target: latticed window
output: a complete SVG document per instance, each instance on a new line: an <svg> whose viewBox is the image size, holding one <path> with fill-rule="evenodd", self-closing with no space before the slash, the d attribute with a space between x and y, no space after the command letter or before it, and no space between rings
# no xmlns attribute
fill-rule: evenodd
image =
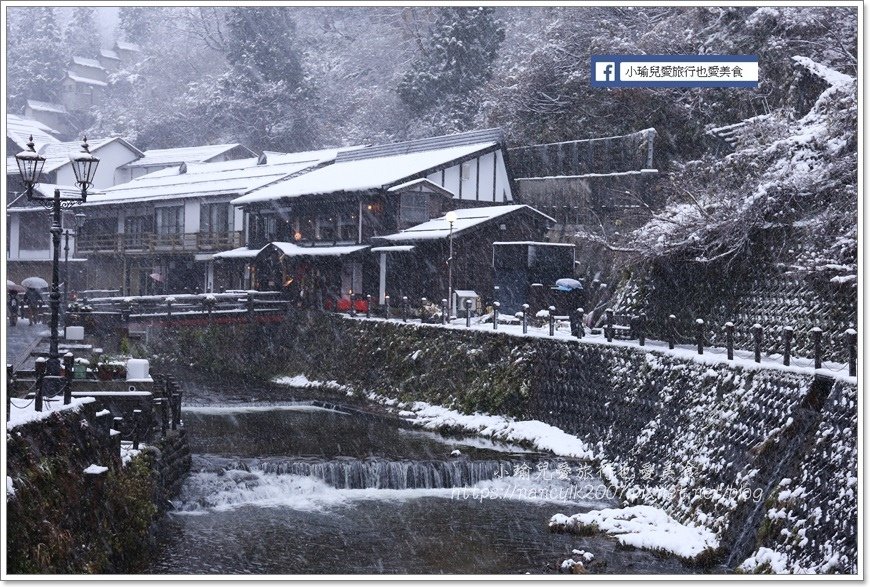
<svg viewBox="0 0 870 587"><path fill-rule="evenodd" d="M183 225L184 211L183 206L161 207L155 210L156 227L158 235L174 235L183 233Z"/></svg>
<svg viewBox="0 0 870 587"><path fill-rule="evenodd" d="M138 245L143 244L144 240L146 234L151 232L152 228L152 218L149 216L137 215L139 216L129 216L125 218L125 228L126 242L130 245Z"/></svg>
<svg viewBox="0 0 870 587"><path fill-rule="evenodd" d="M200 212L200 232L213 234L229 232L232 228L230 220L230 207L228 203L214 203L210 204L202 204Z"/></svg>

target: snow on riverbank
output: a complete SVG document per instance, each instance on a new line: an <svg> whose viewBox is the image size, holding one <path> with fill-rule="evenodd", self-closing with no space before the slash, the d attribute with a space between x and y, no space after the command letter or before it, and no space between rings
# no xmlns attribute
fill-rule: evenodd
<svg viewBox="0 0 870 587"><path fill-rule="evenodd" d="M468 415L441 406L437 406L422 402L415 402L408 407L409 411L406 415L413 414L408 420L427 429L458 428L489 438L513 442L529 442L542 451L550 451L559 456L587 459L594 459L594 453L584 442L556 427L537 420L517 421L510 418L477 413Z"/></svg>
<svg viewBox="0 0 870 587"><path fill-rule="evenodd" d="M483 437L501 441L531 443L537 450L550 451L557 456L585 459L594 459L594 453L584 442L556 427L537 420L517 421L507 417L477 413L469 415L444 407L430 404L425 402L401 403L396 400L370 391L367 395L370 400L402 410L398 413L412 423L426 429L435 430L443 428L461 429ZM277 377L272 379L273 383L294 387L307 388L313 387L347 392L348 396L353 393L349 388L334 381L322 381L310 380L303 375Z"/></svg>
<svg viewBox="0 0 870 587"><path fill-rule="evenodd" d="M348 395L352 395L352 391L346 386L342 385L335 381L324 381L310 380L304 375L297 375L293 376L274 377L271 382L276 384L299 388L313 388L328 389L338 391L346 391Z"/></svg>
<svg viewBox="0 0 870 587"><path fill-rule="evenodd" d="M661 509L649 506L633 506L628 508L595 510L570 516L555 514L549 522L550 528L572 532L588 526L615 536L623 544L640 548L665 551L684 558L694 558L708 549L718 548L718 541L713 533L704 528L685 526L672 519Z"/></svg>

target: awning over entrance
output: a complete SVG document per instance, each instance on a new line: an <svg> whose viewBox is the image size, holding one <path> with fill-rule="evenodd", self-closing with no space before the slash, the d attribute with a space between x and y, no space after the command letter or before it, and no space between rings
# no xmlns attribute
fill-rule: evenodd
<svg viewBox="0 0 870 587"><path fill-rule="evenodd" d="M279 250L287 256L294 257L340 257L349 255L369 249L369 245L350 245L328 246L311 246L305 247L286 242L272 242L263 249L273 246Z"/></svg>
<svg viewBox="0 0 870 587"><path fill-rule="evenodd" d="M213 258L218 259L252 259L259 253L261 249L250 249L246 247L241 247L234 249L213 254Z"/></svg>
<svg viewBox="0 0 870 587"><path fill-rule="evenodd" d="M371 253L404 253L413 252L416 247L412 245L401 245L399 246L391 246L375 247L371 249Z"/></svg>

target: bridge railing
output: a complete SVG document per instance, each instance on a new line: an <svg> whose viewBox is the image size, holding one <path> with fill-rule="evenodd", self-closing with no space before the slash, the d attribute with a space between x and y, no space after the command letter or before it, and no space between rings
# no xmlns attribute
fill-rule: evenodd
<svg viewBox="0 0 870 587"><path fill-rule="evenodd" d="M192 318L205 316L273 313L285 311L291 302L280 292L268 292L252 290L239 290L221 293L197 294L183 294L113 297L100 297L81 300L80 306L86 308L85 313L101 314L110 313L120 314L125 321L134 320L173 319Z"/></svg>

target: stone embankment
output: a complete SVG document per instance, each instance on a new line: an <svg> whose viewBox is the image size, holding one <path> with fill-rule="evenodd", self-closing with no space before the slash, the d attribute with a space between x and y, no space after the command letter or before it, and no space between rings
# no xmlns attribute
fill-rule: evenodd
<svg viewBox="0 0 870 587"><path fill-rule="evenodd" d="M718 536L719 552L705 554L707 560L736 568L751 571L824 572L855 573L857 566L857 384L854 378L818 376L806 369L767 369L745 364L709 364L663 351L554 338L514 336L500 332L453 329L417 324L357 319L321 313L293 313L284 324L178 330L160 338L159 348L169 356L199 357L198 367L265 377L281 374L303 374L312 380L335 381L360 393L371 391L405 401L424 401L468 412L478 411L546 422L579 437L593 449L603 476L621 495L625 503L656 505L683 524L707 527Z"/></svg>
<svg viewBox="0 0 870 587"><path fill-rule="evenodd" d="M9 574L135 573L146 564L156 543L157 519L179 488L190 466L190 455L184 430L172 431L134 450L131 442L122 442L120 434L109 428L110 414L95 401L83 397L68 409L60 409L31 420L7 425L7 558Z"/></svg>

